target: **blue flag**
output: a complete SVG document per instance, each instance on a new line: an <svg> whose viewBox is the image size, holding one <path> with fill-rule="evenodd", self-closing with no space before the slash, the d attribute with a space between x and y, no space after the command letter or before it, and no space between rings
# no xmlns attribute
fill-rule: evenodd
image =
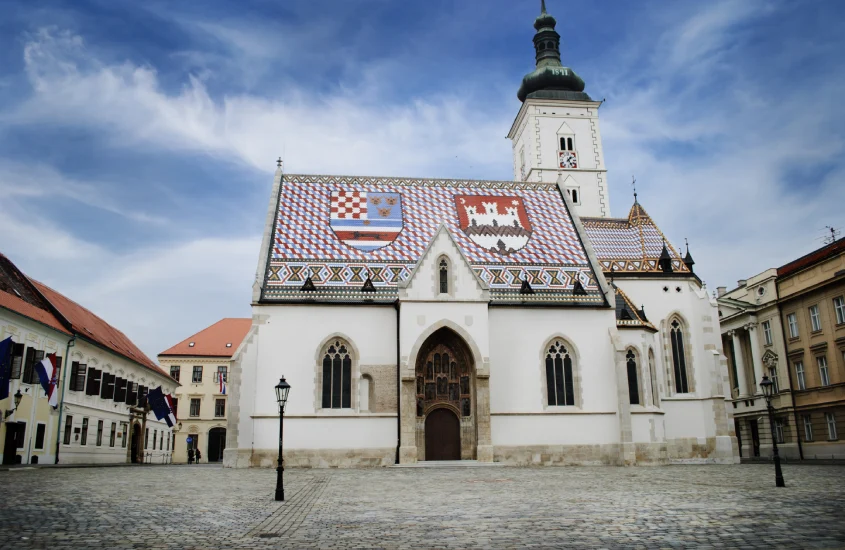
<svg viewBox="0 0 845 550"><path fill-rule="evenodd" d="M162 420L168 416L170 412L170 408L165 400L161 387L159 387L149 391L147 397L148 404L158 420Z"/></svg>
<svg viewBox="0 0 845 550"><path fill-rule="evenodd" d="M9 391L11 372L11 356L13 348L13 342L11 337L9 337L0 342L0 400L5 399L9 397Z"/></svg>

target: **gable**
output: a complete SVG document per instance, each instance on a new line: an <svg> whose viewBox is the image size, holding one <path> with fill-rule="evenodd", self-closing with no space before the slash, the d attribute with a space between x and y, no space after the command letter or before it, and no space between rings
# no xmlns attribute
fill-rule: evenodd
<svg viewBox="0 0 845 550"><path fill-rule="evenodd" d="M408 278L398 283L400 300L428 300L439 299L489 301L489 294L487 285L473 269L446 226L441 225L419 262L413 269ZM447 290L445 294L440 292L440 264L444 260L446 264L446 276Z"/></svg>
<svg viewBox="0 0 845 550"><path fill-rule="evenodd" d="M526 278L537 293L530 300L603 305L604 301L588 258L557 186L551 183L284 175L279 190L278 203L260 301L393 301L398 297L397 283L407 279L442 223L448 230L474 271L489 286L492 302L522 300L519 290ZM361 289L369 276L376 291L363 293ZM577 280L587 290L586 295L572 294ZM314 291L301 290L309 276L314 285Z"/></svg>

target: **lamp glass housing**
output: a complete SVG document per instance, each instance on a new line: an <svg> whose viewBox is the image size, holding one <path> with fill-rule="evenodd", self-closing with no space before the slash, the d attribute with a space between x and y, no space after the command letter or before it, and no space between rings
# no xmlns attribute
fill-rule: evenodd
<svg viewBox="0 0 845 550"><path fill-rule="evenodd" d="M773 391L773 383L766 374L764 375L760 383L760 386L764 396L767 398L771 398Z"/></svg>
<svg viewBox="0 0 845 550"><path fill-rule="evenodd" d="M275 388L279 410L280 412L284 412L286 403L288 398L288 394L290 390L291 386L287 383L284 377L282 377L279 383Z"/></svg>
<svg viewBox="0 0 845 550"><path fill-rule="evenodd" d="M19 388L14 395L13 397L15 406L15 408L18 408L22 399L23 396Z"/></svg>

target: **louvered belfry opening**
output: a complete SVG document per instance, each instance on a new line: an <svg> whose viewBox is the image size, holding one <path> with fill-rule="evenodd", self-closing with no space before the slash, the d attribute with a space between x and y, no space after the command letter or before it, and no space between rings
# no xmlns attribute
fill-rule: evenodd
<svg viewBox="0 0 845 550"><path fill-rule="evenodd" d="M449 328L441 328L428 338L419 353L416 366L416 435L419 460L473 459L477 440L475 410L475 377L472 354L463 339ZM454 424L459 424L458 434L455 434Z"/></svg>

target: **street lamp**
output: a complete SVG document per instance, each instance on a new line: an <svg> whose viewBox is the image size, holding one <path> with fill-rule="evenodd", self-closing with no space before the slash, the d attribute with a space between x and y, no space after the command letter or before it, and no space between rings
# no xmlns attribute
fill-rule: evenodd
<svg viewBox="0 0 845 550"><path fill-rule="evenodd" d="M277 480L275 492L275 501L284 501L283 472L284 472L283 461L283 419L285 407L291 386L285 380L284 375L280 380L279 384L275 386L277 401L279 409L280 424L279 431L279 447L277 473Z"/></svg>
<svg viewBox="0 0 845 550"><path fill-rule="evenodd" d="M18 387L17 392L13 395L13 399L15 408L10 410L5 411L4 415L4 419L9 417L16 411L19 406L23 396Z"/></svg>
<svg viewBox="0 0 845 550"><path fill-rule="evenodd" d="M786 487L782 473L780 459L777 446L777 441L774 417L774 411L771 402L773 394L773 382L769 379L767 375L764 375L760 383L761 388L766 401L772 437L773 451L773 456L775 464L776 482L776 487Z"/></svg>

